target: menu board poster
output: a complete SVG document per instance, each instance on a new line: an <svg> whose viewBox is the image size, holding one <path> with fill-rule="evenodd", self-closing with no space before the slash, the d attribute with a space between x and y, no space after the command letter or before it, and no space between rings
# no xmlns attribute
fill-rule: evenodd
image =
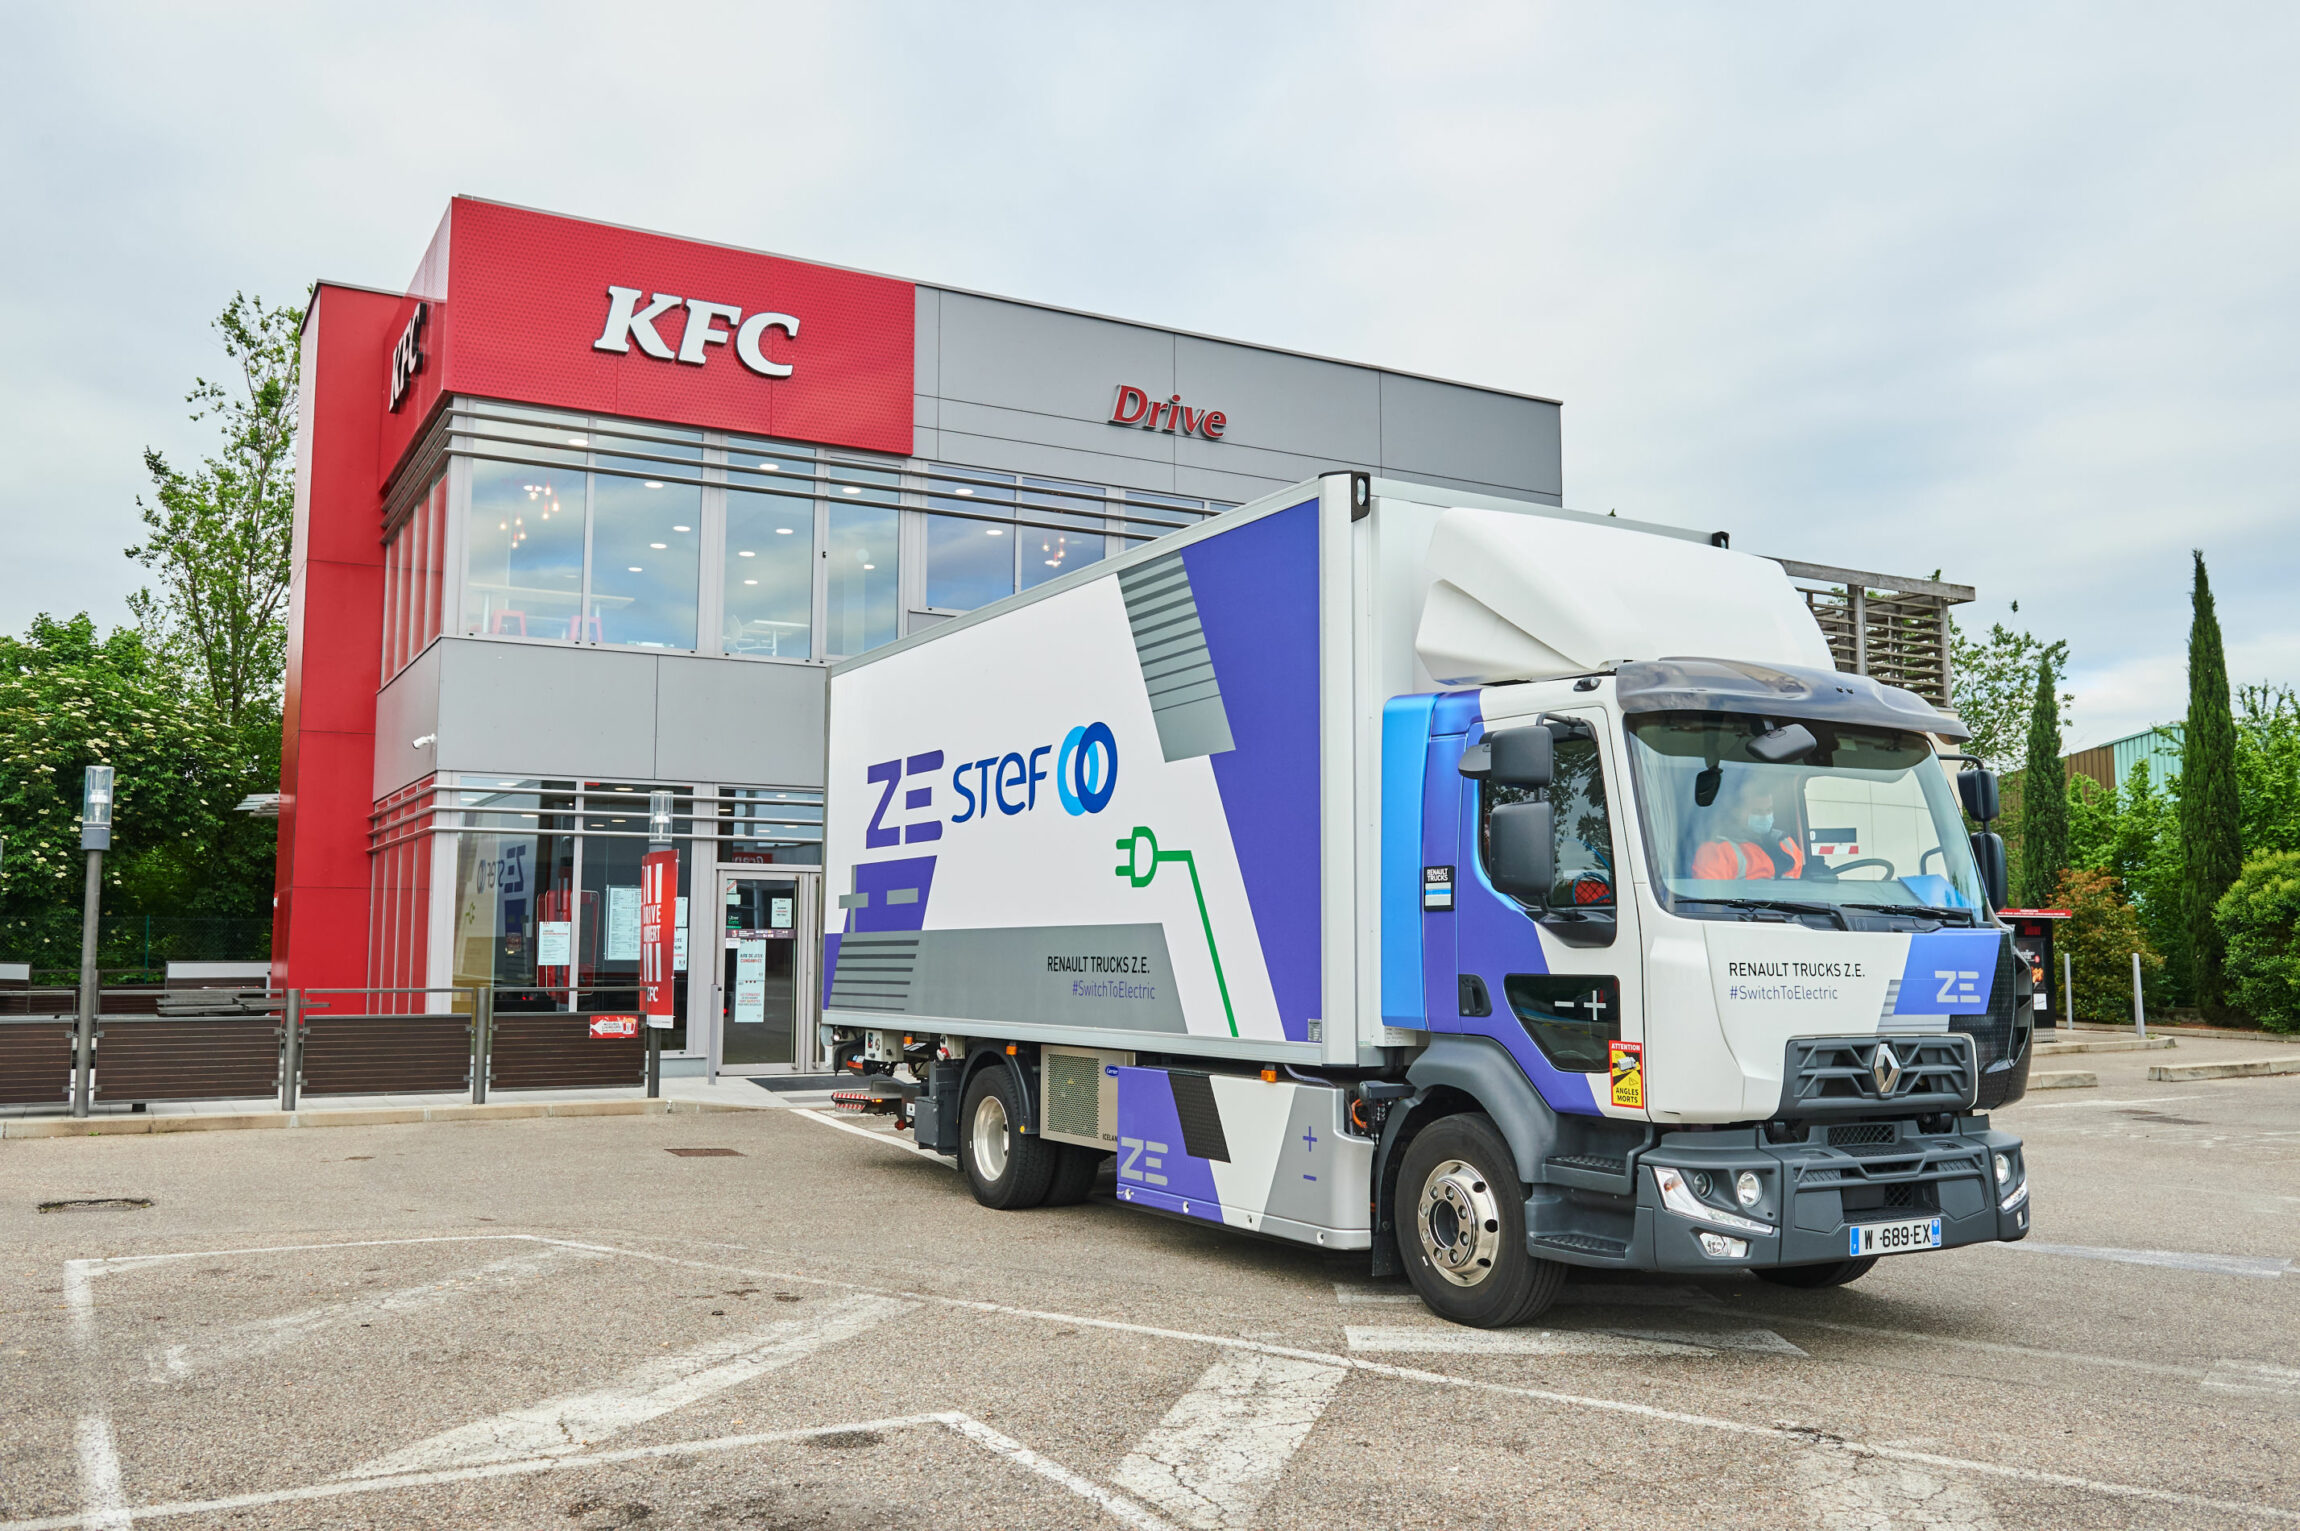
<svg viewBox="0 0 2300 1531"><path fill-rule="evenodd" d="M621 886L610 885L607 889L606 932L604 959L608 961L637 961L640 954L640 889L637 885Z"/></svg>
<svg viewBox="0 0 2300 1531"><path fill-rule="evenodd" d="M763 1024L765 1019L766 949L760 941L754 938L735 941L735 978L731 1020L734 1024Z"/></svg>
<svg viewBox="0 0 2300 1531"><path fill-rule="evenodd" d="M565 920L546 920L538 923L536 962L541 967L565 967L571 962L573 922Z"/></svg>

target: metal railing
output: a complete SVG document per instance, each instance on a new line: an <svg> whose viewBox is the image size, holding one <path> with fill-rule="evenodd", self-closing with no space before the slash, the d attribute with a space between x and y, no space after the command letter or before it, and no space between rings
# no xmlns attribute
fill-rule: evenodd
<svg viewBox="0 0 2300 1531"><path fill-rule="evenodd" d="M81 1118L92 1106L276 1095L281 1111L295 1111L306 1095L467 1093L473 1104L486 1104L490 1088L531 1089L645 1087L648 1098L660 1098L661 1032L644 1026L637 1012L582 1003L630 989L558 991L574 1009L498 1011L496 989L484 985L437 988L313 989L268 996L261 991L193 990L155 998L151 990L102 992L83 1032L76 992L19 993L25 1014L0 1014L0 1106L55 1106Z"/></svg>

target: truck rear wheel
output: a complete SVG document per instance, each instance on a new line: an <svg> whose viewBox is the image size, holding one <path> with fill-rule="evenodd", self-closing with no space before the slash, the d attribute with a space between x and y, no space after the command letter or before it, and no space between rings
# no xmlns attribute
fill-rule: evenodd
<svg viewBox="0 0 2300 1531"><path fill-rule="evenodd" d="M1001 1062L980 1068L965 1093L960 1122L960 1157L972 1193L982 1205L1001 1210L1017 1210L1037 1206L1046 1200L1056 1169L1058 1145L1016 1129L1023 1115L1011 1074Z"/></svg>
<svg viewBox="0 0 2300 1531"><path fill-rule="evenodd" d="M1065 1142L1052 1145L1059 1155L1044 1205L1055 1206L1073 1205L1086 1201L1093 1189L1098 1172L1110 1155L1103 1151Z"/></svg>
<svg viewBox="0 0 2300 1531"><path fill-rule="evenodd" d="M1502 1328L1532 1320L1553 1303L1565 1279L1562 1264L1534 1259L1527 1251L1522 1189L1508 1144L1490 1118L1479 1113L1444 1117L1411 1140L1400 1169L1396 1223L1401 1258L1417 1294L1439 1317L1471 1327Z"/></svg>
<svg viewBox="0 0 2300 1531"><path fill-rule="evenodd" d="M1848 1284L1867 1274L1877 1264L1878 1256L1809 1265L1765 1267L1752 1268L1752 1274L1771 1284L1798 1289L1820 1289Z"/></svg>

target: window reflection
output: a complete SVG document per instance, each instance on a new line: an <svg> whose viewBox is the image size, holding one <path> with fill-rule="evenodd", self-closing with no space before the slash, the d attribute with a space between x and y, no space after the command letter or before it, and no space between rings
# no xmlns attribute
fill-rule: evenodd
<svg viewBox="0 0 2300 1531"><path fill-rule="evenodd" d="M829 489L825 650L833 654L856 655L899 637L897 559L900 479L896 473L835 463L828 465Z"/></svg>
<svg viewBox="0 0 2300 1531"><path fill-rule="evenodd" d="M592 578L586 621L566 636L587 642L683 649L696 647L700 550L701 488L691 485L602 474L593 476Z"/></svg>
<svg viewBox="0 0 2300 1531"><path fill-rule="evenodd" d="M1018 571L1020 589L1030 589L1070 570L1099 561L1107 554L1101 488L1065 481L1025 477L1019 519L1026 524L1019 528Z"/></svg>
<svg viewBox="0 0 2300 1531"><path fill-rule="evenodd" d="M571 638L580 605L583 569L585 474L560 468L475 461L466 539L468 547L464 629L466 633Z"/></svg>
<svg viewBox="0 0 2300 1531"><path fill-rule="evenodd" d="M805 659L811 655L812 576L815 561L814 508L810 498L729 489L727 495L722 642L725 653Z"/></svg>
<svg viewBox="0 0 2300 1531"><path fill-rule="evenodd" d="M925 603L930 608L965 612L1015 592L1017 529L1010 520L1015 499L1014 476L936 465L938 492L929 495L929 509L944 513L929 516L926 523Z"/></svg>

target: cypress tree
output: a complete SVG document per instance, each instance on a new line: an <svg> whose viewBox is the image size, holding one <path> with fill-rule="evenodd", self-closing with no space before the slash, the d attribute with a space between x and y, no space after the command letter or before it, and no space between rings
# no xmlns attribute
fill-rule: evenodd
<svg viewBox="0 0 2300 1531"><path fill-rule="evenodd" d="M2014 895L2020 907L2050 907L2069 859L2069 824L2059 716L2056 665L2058 645L2048 646L2039 659L2036 687L2029 724L2023 779L2019 885Z"/></svg>
<svg viewBox="0 0 2300 1531"><path fill-rule="evenodd" d="M2180 796L2180 822L2186 857L2182 898L2197 1004L2215 1016L2225 1010L2224 944L2213 915L2218 902L2240 874L2242 865L2235 731L2221 632L2201 550L2195 550L2189 659L2190 699L2185 728Z"/></svg>

